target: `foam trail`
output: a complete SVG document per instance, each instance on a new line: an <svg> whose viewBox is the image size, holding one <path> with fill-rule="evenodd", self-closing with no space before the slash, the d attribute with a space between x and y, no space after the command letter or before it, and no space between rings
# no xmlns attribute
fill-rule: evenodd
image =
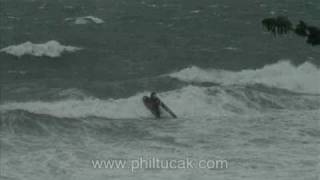
<svg viewBox="0 0 320 180"><path fill-rule="evenodd" d="M0 52L4 52L15 56L20 57L24 55L31 55L40 57L43 56L51 57L53 58L58 57L64 52L74 52L82 49L82 48L70 46L65 46L54 40L52 40L42 44L35 44L29 41L18 45L12 45L7 47L0 50Z"/></svg>
<svg viewBox="0 0 320 180"><path fill-rule="evenodd" d="M238 85L259 84L263 84L269 86L278 88L282 88L290 90L297 92L308 93L313 93L320 94L320 70L314 65L308 62L306 62L298 66L295 66L288 61L280 61L280 62L262 67L261 69L236 71L238 72L231 71L212 69L203 69L193 66L171 74L169 76L183 81L190 82L212 82L219 83L225 85Z"/></svg>

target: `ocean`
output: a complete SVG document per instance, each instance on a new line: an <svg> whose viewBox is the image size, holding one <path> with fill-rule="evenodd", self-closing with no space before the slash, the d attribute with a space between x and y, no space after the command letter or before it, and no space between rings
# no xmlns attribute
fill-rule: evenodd
<svg viewBox="0 0 320 180"><path fill-rule="evenodd" d="M320 1L314 0L165 0L0 0L0 176L4 180L100 180L104 179L129 180L185 179L244 180L319 180L320 98L320 47L308 45L303 38L294 35L274 36L261 26L262 19L282 15L287 16L296 25L301 19L314 26L320 26ZM174 119L163 112L163 118L157 119L143 106L142 97L154 92L179 117ZM193 160L195 167L157 167L145 164L153 159L170 162ZM94 166L98 162L126 162L125 167ZM212 163L222 161L226 164L222 167L215 167ZM206 162L204 167L197 166L200 162ZM134 169L132 165L142 165Z"/></svg>

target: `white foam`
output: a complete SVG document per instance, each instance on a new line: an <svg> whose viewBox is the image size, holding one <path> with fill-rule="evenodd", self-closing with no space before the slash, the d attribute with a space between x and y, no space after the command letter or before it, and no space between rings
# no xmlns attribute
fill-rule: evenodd
<svg viewBox="0 0 320 180"><path fill-rule="evenodd" d="M157 94L163 102L180 118L212 118L224 116L254 115L274 110L268 108L273 106L277 109L282 109L290 110L314 108L319 107L320 101L319 97L309 96L294 97L286 94L283 95L266 93L255 90L248 92L248 88L236 87L225 87L217 86L209 87L187 86L183 88ZM103 100L86 96L79 99L76 95L75 99L66 99L49 102L41 101L19 102L8 102L0 104L0 112L6 112L12 110L24 110L33 113L51 115L57 117L80 118L94 116L115 119L130 119L151 118L154 116L144 106L142 102L142 96L149 95L148 91L134 95L128 98ZM75 90L66 90L67 94L74 94Z"/></svg>
<svg viewBox="0 0 320 180"><path fill-rule="evenodd" d="M71 99L52 102L37 101L33 102L8 102L0 105L0 111L23 110L38 114L45 114L60 117L70 117L74 118L94 116L117 119L136 118L149 118L154 116L145 108L142 102L142 97L149 94L147 93L140 93L129 98L117 99L112 99L104 100L92 98L87 98L83 100L76 99ZM244 107L244 104L225 94L225 92L220 92L215 95L207 88L192 86L188 86L181 89L158 94L165 104L166 104L180 117L213 117L234 114L225 108L226 105L232 104L233 106Z"/></svg>
<svg viewBox="0 0 320 180"><path fill-rule="evenodd" d="M92 116L112 118L118 119L119 118L129 118L148 117L148 110L144 109L143 105L138 106L137 104L141 104L141 99L135 96L127 99L121 99L115 100L111 99L107 100L101 100L92 98L88 98L83 100L78 100L70 99L52 102L37 101L31 102L13 102L4 104L0 106L0 111L15 110L25 110L33 113L40 114L45 114L54 116L59 117L87 117Z"/></svg>
<svg viewBox="0 0 320 180"><path fill-rule="evenodd" d="M223 48L226 50L234 51L239 50L239 48L230 46L228 47Z"/></svg>
<svg viewBox="0 0 320 180"><path fill-rule="evenodd" d="M74 24L81 25L91 23L101 24L105 22L101 19L93 16L84 16L82 17L71 18L67 18L64 20L70 21L70 20L74 22Z"/></svg>
<svg viewBox="0 0 320 180"><path fill-rule="evenodd" d="M245 84L262 84L273 87L282 88L290 90L297 92L312 93L320 93L320 72L319 68L312 64L308 62L306 62L298 66L295 66L288 61L280 61L280 62L262 67L260 69L236 71L231 71L212 69L203 69L193 66L171 74L169 76L183 81L190 82L209 82L220 83L224 85Z"/></svg>
<svg viewBox="0 0 320 180"><path fill-rule="evenodd" d="M0 52L4 52L15 56L20 57L24 55L30 55L42 57L40 56L46 56L54 58L54 57L58 57L64 52L74 52L82 49L82 48L70 46L65 46L54 40L52 40L42 44L35 44L29 41L18 45L12 45L7 47L0 50Z"/></svg>
<svg viewBox="0 0 320 180"><path fill-rule="evenodd" d="M195 10L191 10L190 13L195 14L197 14L201 12L201 10L197 9Z"/></svg>

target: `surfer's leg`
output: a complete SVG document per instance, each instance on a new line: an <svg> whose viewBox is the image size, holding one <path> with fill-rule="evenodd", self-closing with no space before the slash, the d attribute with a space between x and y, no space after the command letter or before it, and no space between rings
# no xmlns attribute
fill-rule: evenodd
<svg viewBox="0 0 320 180"><path fill-rule="evenodd" d="M154 109L155 115L157 118L160 118L160 108L159 107L155 107Z"/></svg>

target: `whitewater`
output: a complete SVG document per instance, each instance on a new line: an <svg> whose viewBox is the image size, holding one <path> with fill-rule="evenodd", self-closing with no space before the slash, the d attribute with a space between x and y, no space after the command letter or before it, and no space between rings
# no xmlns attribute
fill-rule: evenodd
<svg viewBox="0 0 320 180"><path fill-rule="evenodd" d="M82 48L70 46L61 45L60 43L54 40L52 40L42 44L35 44L29 41L18 45L11 45L7 47L0 49L0 52L4 52L10 54L14 56L20 57L24 55L40 56L45 56L53 58L59 57L63 52L75 52L81 50Z"/></svg>
<svg viewBox="0 0 320 180"><path fill-rule="evenodd" d="M182 81L193 82L210 82L217 83L225 85L240 85L261 84L266 85L271 87L282 88L297 92L305 93L309 93L320 94L320 85L319 81L320 73L320 69L315 65L311 63L307 62L296 66L292 64L289 60L282 60L275 64L267 65L259 69L253 70L243 70L235 72L228 71L215 69L202 69L195 66L190 67L173 73L168 76L176 78Z"/></svg>
<svg viewBox="0 0 320 180"><path fill-rule="evenodd" d="M251 176L263 179L275 178L279 176L284 176L282 171L293 174L282 179L291 179L305 177L314 178L310 172L317 172L314 166L318 161L312 157L317 154L317 146L320 133L318 127L320 100L319 95L289 93L285 90L251 86L219 86L206 87L189 85L180 89L159 93L159 97L178 115L178 119L165 118L161 120L157 120L142 106L141 97L149 92L140 93L127 98L105 100L91 97L83 99L69 99L49 102L41 101L19 102L6 102L1 104L2 129L1 136L2 147L5 151L6 157L2 159L1 164L4 173L2 178L13 177L24 179L18 176L17 171L23 174L29 174L26 178L43 179L48 175L53 179L103 179L107 176L113 176L117 179L148 179L157 175L159 179L167 178L180 179L190 172L201 179L211 179L213 175L218 179L222 179L232 171L251 180ZM139 157L150 158L154 157L164 159L177 158L181 159L190 158L198 160L203 159L227 159L229 163L229 168L225 170L212 170L204 169L178 170L158 169L154 170L140 169L134 173L124 169L95 169L90 166L90 161L98 159L104 160L111 159L134 159ZM262 169L281 169L272 175L263 173ZM302 168L306 173L296 174L292 172ZM41 173L34 170L34 166L41 169ZM30 174L34 171L36 177Z"/></svg>
<svg viewBox="0 0 320 180"><path fill-rule="evenodd" d="M233 179L235 173L248 179L266 179L280 177L284 179L298 179L302 178L313 179L318 171L314 168L317 161L314 157L317 153L320 133L318 126L320 114L320 97L318 80L319 68L314 64L307 62L296 66L288 61L280 61L258 69L235 71L211 69L204 69L194 66L150 78L152 81L175 80L182 82L181 87L171 90L158 92L159 98L177 114L178 118L173 119L163 111L163 119L157 119L143 106L142 97L148 95L151 91L142 91L128 97L116 98L100 98L81 89L64 89L53 92L51 100L12 100L2 101L0 105L1 121L1 137L2 151L6 155L1 161L3 179L13 178L24 179L20 174L28 175L26 179L66 179L103 179L107 176L113 176L117 179L147 179L151 178L160 179L166 178L181 179L190 173L200 179L222 179L227 176ZM89 164L93 160L124 159L136 159L140 158L177 159L212 160L223 159L229 164L226 170L195 169L181 170L159 169L154 170L140 169L134 173L126 169L95 169ZM299 175L293 172L303 169ZM135 83L146 83L144 79ZM35 170L35 166L42 171ZM273 174L267 174L272 170Z"/></svg>
<svg viewBox="0 0 320 180"><path fill-rule="evenodd" d="M180 180L223 180L227 179L238 180L319 180L320 98L320 52L318 46L309 46L303 38L291 34L275 37L262 27L261 19L286 15L295 24L302 20L311 25L319 26L319 0L268 1L264 0L250 1L219 0L213 1L152 1L148 0L86 1L15 1L1 0L0 30L0 179L7 180L159 180L167 179ZM228 163L227 168L216 169L212 168L138 168L133 172L128 168L95 168L91 161L102 160L136 160L140 158L146 159L212 161L223 160ZM143 106L142 97L147 96L156 91L159 97L179 117L174 119L164 112L158 120Z"/></svg>
<svg viewBox="0 0 320 180"><path fill-rule="evenodd" d="M188 118L213 117L227 115L234 115L235 113L252 114L270 109L287 109L291 110L298 109L316 109L319 107L320 85L317 78L320 77L320 70L314 65L307 62L297 67L293 65L288 61L281 61L276 64L269 65L256 70L243 70L238 72L234 72L222 70L207 70L194 67L188 68L166 75L161 75L193 83L202 83L207 82L221 84L210 87L197 86L194 84L188 85L180 89L159 93L159 97L181 117ZM46 114L58 117L80 118L93 116L118 119L133 118L147 118L151 116L150 112L140 103L143 96L148 94L148 92L141 92L133 96L127 98L117 99L101 99L88 96L81 100L74 98L68 98L64 100L49 102L38 101L24 102L9 102L1 104L1 111L18 110L25 110L33 113L42 114ZM262 84L262 88L257 87ZM302 94L295 94L297 92Z"/></svg>

